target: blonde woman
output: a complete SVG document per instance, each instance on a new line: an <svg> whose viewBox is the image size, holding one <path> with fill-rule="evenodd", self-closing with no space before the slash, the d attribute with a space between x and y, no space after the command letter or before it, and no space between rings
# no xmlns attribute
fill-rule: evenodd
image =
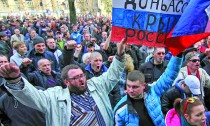
<svg viewBox="0 0 210 126"><path fill-rule="evenodd" d="M132 72L134 69L134 65L132 57L128 54L125 54L126 64L125 65L125 69L120 78L120 82L119 80L118 84L120 87L120 92L122 98L125 94L124 91L125 91L126 83L127 74L130 72Z"/></svg>

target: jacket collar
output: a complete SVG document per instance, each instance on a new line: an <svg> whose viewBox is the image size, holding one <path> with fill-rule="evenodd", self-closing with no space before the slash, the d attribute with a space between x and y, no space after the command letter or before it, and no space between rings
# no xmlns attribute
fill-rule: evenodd
<svg viewBox="0 0 210 126"><path fill-rule="evenodd" d="M35 51L35 49L33 49L29 52L29 56L30 54L34 55L38 55L42 56L40 55L44 56L46 51L46 49L43 54L40 54Z"/></svg>
<svg viewBox="0 0 210 126"><path fill-rule="evenodd" d="M165 67L166 65L167 67L168 62L164 59L162 63L158 65L161 65ZM149 61L151 64L155 65L154 62L154 58L152 56Z"/></svg>
<svg viewBox="0 0 210 126"><path fill-rule="evenodd" d="M59 94L58 99L58 101L62 101L67 100L70 98L70 92L68 88L69 87L63 89L61 94Z"/></svg>
<svg viewBox="0 0 210 126"><path fill-rule="evenodd" d="M131 99L128 95L126 95L127 99L127 102L126 100L128 107L128 113L137 113L132 104Z"/></svg>
<svg viewBox="0 0 210 126"><path fill-rule="evenodd" d="M89 72L93 74L93 72L91 68L91 64L89 64L85 67L85 71L86 70ZM101 69L103 73L106 72L107 72L108 68L103 64L102 63Z"/></svg>
<svg viewBox="0 0 210 126"><path fill-rule="evenodd" d="M175 84L175 88L177 88L181 93L183 98L186 98L187 97L183 89L180 87L181 81L183 81L183 79L181 80L177 83Z"/></svg>

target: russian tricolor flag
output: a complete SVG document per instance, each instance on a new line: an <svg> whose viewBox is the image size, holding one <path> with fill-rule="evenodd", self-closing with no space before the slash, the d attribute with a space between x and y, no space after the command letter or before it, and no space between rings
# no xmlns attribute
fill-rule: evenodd
<svg viewBox="0 0 210 126"><path fill-rule="evenodd" d="M116 41L117 42L121 41L122 38L127 38L127 42L133 44L151 46L161 46L159 47L165 46L165 42L168 34L177 22L179 19L184 9L188 4L188 0L182 0L184 1L176 0L113 0L112 21L112 41Z"/></svg>
<svg viewBox="0 0 210 126"><path fill-rule="evenodd" d="M172 53L174 55L176 55L183 51L185 49L202 39L210 35L209 27L210 29L209 22L209 18L206 12L206 10L209 6L210 4L210 0L191 0L185 10L178 22L174 28L168 36L166 40L166 45Z"/></svg>
<svg viewBox="0 0 210 126"><path fill-rule="evenodd" d="M167 46L173 55L178 55L177 54L201 39L207 37L210 33L204 33L207 28L206 28L208 21L208 17L205 10L210 4L210 0L191 0L189 3L189 0L113 0L112 23L112 41L119 42L123 38L127 38L127 42L133 44L143 45L160 47Z"/></svg>

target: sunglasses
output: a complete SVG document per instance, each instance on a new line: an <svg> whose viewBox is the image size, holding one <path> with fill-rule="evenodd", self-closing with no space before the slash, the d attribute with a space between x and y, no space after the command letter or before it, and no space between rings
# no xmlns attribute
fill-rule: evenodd
<svg viewBox="0 0 210 126"><path fill-rule="evenodd" d="M192 59L194 60L189 60L194 63L199 62L200 62L200 59Z"/></svg>
<svg viewBox="0 0 210 126"><path fill-rule="evenodd" d="M193 98L188 98L185 103L184 106L184 111L183 111L185 115L186 113L187 107L190 102L191 104L195 102L197 99L198 101L198 97L191 97Z"/></svg>
<svg viewBox="0 0 210 126"><path fill-rule="evenodd" d="M161 54L164 55L166 54L163 52L159 52L156 54L161 55Z"/></svg>

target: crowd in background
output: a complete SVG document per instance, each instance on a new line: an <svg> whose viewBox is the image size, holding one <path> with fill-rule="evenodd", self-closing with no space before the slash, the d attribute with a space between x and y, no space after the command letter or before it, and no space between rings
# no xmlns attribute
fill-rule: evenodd
<svg viewBox="0 0 210 126"><path fill-rule="evenodd" d="M170 52L164 47L149 47L142 45L136 45L127 43L125 46L125 66L112 90L108 93L109 99L106 104L110 104L113 113L111 125L149 125L147 126L157 125L161 126L166 124L169 126L173 126L175 121L179 125L186 126L195 125L199 126L210 125L210 115L208 111L210 107L210 36L193 45L177 56L178 59L174 58ZM78 65L84 73L69 79L76 81L84 77L88 80L93 80L97 77L102 77L110 69L115 69L111 65L119 50L116 43L111 41L111 34L116 34L111 31L112 25L111 19L104 17L96 17L90 18L78 17L76 24L71 24L69 18L63 17L58 19L50 17L35 18L22 18L13 16L9 16L4 20L0 20L0 66L10 62L15 64L20 70L22 76L37 89L44 91L53 87L59 86L64 89L69 86L64 83L63 74L64 68L70 64L74 64L77 66L71 66L76 69ZM21 102L18 100L5 88L8 78L1 77L0 96L0 115L1 123L5 125L20 126L40 126L49 125L49 119L47 114L30 107L27 107L27 103ZM95 103L99 101L89 96L91 91L96 89L90 89L81 97L76 93L71 93L72 104L71 119L71 125L79 125L79 123L88 123L79 120L77 116L82 110L89 111L85 104L86 100L95 101L90 103L90 107L95 107L94 111L96 111L95 117L98 125L107 125L105 118L99 106ZM106 76L111 78L113 73ZM90 124L95 121L89 119Z"/></svg>

